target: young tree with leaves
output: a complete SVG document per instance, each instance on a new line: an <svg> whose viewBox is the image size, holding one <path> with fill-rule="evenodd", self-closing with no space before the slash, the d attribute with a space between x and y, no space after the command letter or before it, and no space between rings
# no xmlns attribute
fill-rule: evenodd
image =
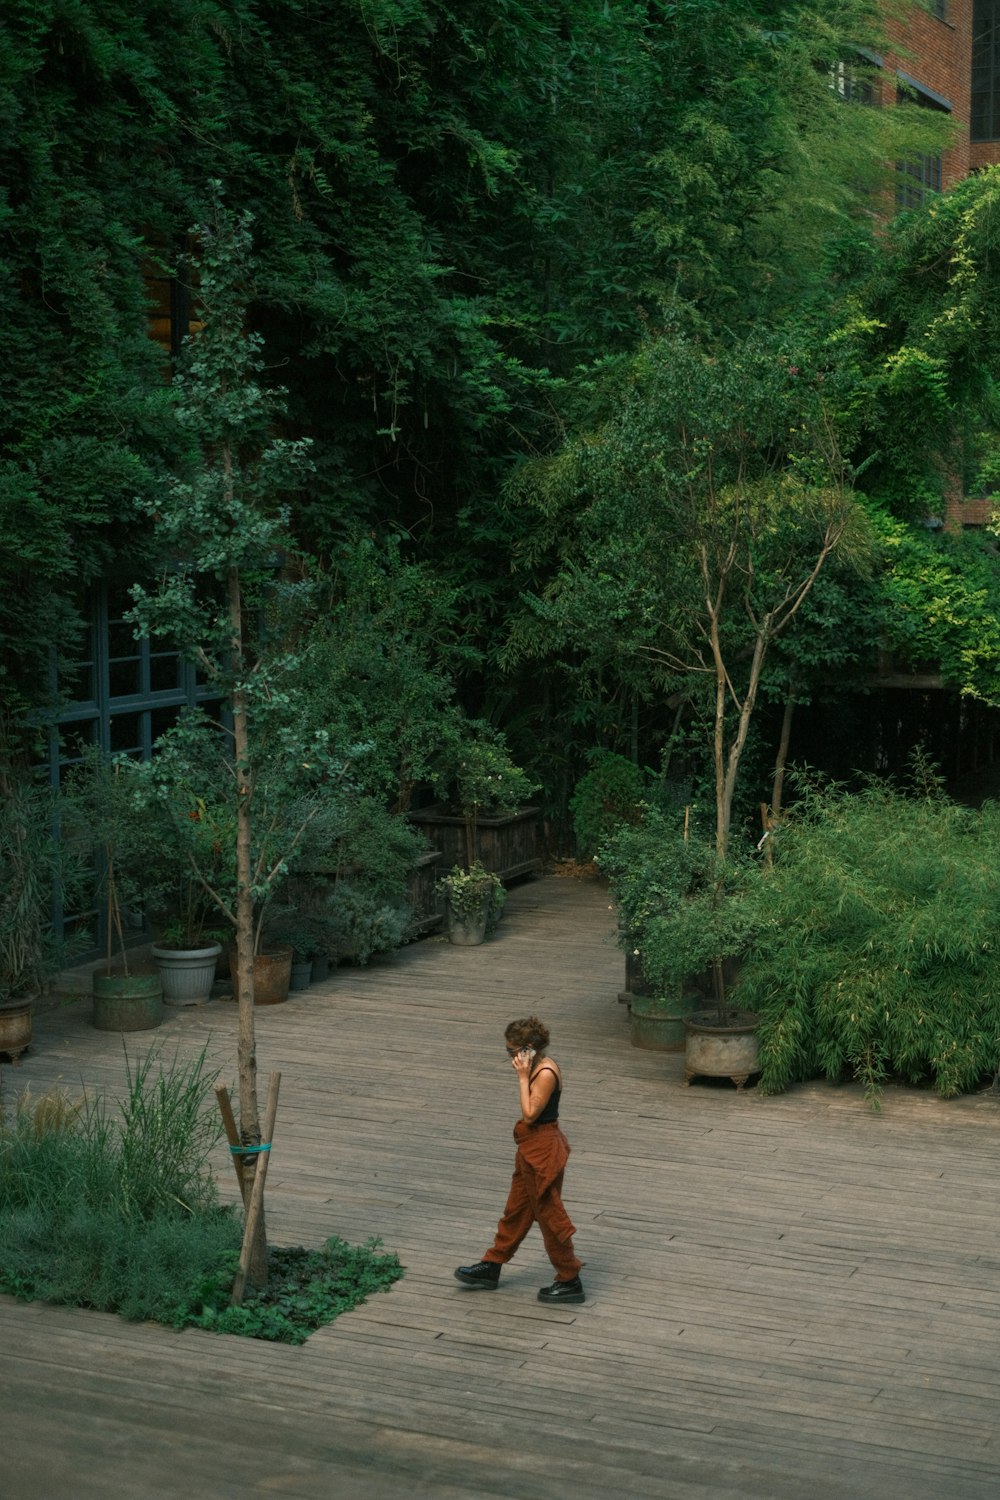
<svg viewBox="0 0 1000 1500"><path fill-rule="evenodd" d="M133 619L141 631L166 637L187 652L231 716L231 727L183 724L166 735L150 775L179 784L186 775L196 786L201 762L225 757L230 817L235 829L229 885L232 901L197 871L235 932L238 973L240 1133L245 1153L242 1180L245 1203L250 1203L261 1137L257 1093L253 960L260 932L255 918L319 804L302 794L333 768L323 731L303 732L295 680L299 644L279 612L274 583L288 529L287 494L308 466L307 441L276 438L277 395L261 388L262 340L246 328L246 307L252 292L251 219L225 209L217 188L213 218L195 229L201 326L174 381L176 419L188 441L187 463L144 505L163 564L159 589L133 588ZM266 1283L266 1245L262 1221L249 1276L256 1285ZM300 603L305 585L291 586L291 603Z"/></svg>

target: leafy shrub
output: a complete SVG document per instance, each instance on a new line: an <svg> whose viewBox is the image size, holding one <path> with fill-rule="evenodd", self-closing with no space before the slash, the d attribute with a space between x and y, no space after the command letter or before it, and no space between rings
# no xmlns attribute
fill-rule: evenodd
<svg viewBox="0 0 1000 1500"><path fill-rule="evenodd" d="M364 967L375 953L391 951L401 945L409 919L408 909L399 901L391 902L383 898L363 879L344 879L337 882L329 896L327 910L332 929L336 934L336 952L341 959Z"/></svg>
<svg viewBox="0 0 1000 1500"><path fill-rule="evenodd" d="M579 779L569 804L579 851L583 857L592 857L605 841L612 836L621 824L635 824L640 818L639 806L646 790L647 776L639 767L625 757L604 749L593 749L588 756L589 770Z"/></svg>
<svg viewBox="0 0 1000 1500"><path fill-rule="evenodd" d="M850 1069L877 1105L880 1085L892 1074L912 1083L930 1081L943 1097L971 1089L996 1069L1000 1052L1000 870L996 858L1000 829L1000 807L989 803L980 813L954 804L925 782L907 795L884 784L874 784L858 795L806 789L796 818L776 835L774 868L764 881L766 919L742 974L742 1002L761 1015L761 1088L771 1093L819 1073L835 1079Z"/></svg>
<svg viewBox="0 0 1000 1500"><path fill-rule="evenodd" d="M690 882L692 847L683 840L676 816L668 816L653 805L641 803L637 810L637 822L621 825L599 847L596 858L598 866L607 877L619 920L619 944L624 948L642 947L651 920L676 909Z"/></svg>
<svg viewBox="0 0 1000 1500"><path fill-rule="evenodd" d="M176 1310L176 1326L192 1325L222 1333L231 1333L292 1344L302 1344L311 1332L365 1301L370 1294L387 1288L404 1274L396 1254L378 1252L377 1239L357 1248L333 1236L319 1251L296 1247L272 1249L269 1258L269 1285L263 1292L248 1288L242 1307L230 1307L228 1297L236 1265L225 1279L209 1278L200 1286L198 1303Z"/></svg>

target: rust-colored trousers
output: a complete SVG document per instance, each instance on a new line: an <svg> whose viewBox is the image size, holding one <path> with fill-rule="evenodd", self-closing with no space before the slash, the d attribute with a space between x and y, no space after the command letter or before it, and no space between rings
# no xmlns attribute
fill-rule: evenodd
<svg viewBox="0 0 1000 1500"><path fill-rule="evenodd" d="M484 1261L503 1264L511 1259L535 1221L539 1224L546 1252L560 1281L576 1277L583 1264L575 1255L572 1239L575 1229L563 1205L561 1194L565 1166L570 1152L569 1142L557 1122L531 1126L519 1120L513 1132L518 1147L510 1190L493 1245L483 1256Z"/></svg>

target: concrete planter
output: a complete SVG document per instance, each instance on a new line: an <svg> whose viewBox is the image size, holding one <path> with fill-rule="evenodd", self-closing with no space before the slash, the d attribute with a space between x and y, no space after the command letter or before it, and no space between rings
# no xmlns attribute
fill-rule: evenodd
<svg viewBox="0 0 1000 1500"><path fill-rule="evenodd" d="M488 917L485 910L480 913L457 914L448 903L446 907L447 923L447 936L450 943L460 946L474 946L482 944L485 940Z"/></svg>

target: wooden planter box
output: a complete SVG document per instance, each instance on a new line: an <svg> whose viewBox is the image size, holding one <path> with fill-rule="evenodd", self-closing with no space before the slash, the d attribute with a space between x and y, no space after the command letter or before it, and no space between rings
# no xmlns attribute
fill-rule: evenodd
<svg viewBox="0 0 1000 1500"><path fill-rule="evenodd" d="M411 917L405 933L407 941L412 941L440 928L444 918L443 899L434 891L442 855L439 850L429 850L426 854L420 855L414 867L408 875L407 886Z"/></svg>
<svg viewBox="0 0 1000 1500"><path fill-rule="evenodd" d="M513 814L500 817L480 817L476 824L476 854L483 867L498 874L505 883L523 875L540 872L542 868L540 853L541 810L536 807L526 807ZM442 871L446 873L456 865L464 869L468 868L464 817L449 811L443 803L408 813L410 821L419 827L442 856Z"/></svg>

